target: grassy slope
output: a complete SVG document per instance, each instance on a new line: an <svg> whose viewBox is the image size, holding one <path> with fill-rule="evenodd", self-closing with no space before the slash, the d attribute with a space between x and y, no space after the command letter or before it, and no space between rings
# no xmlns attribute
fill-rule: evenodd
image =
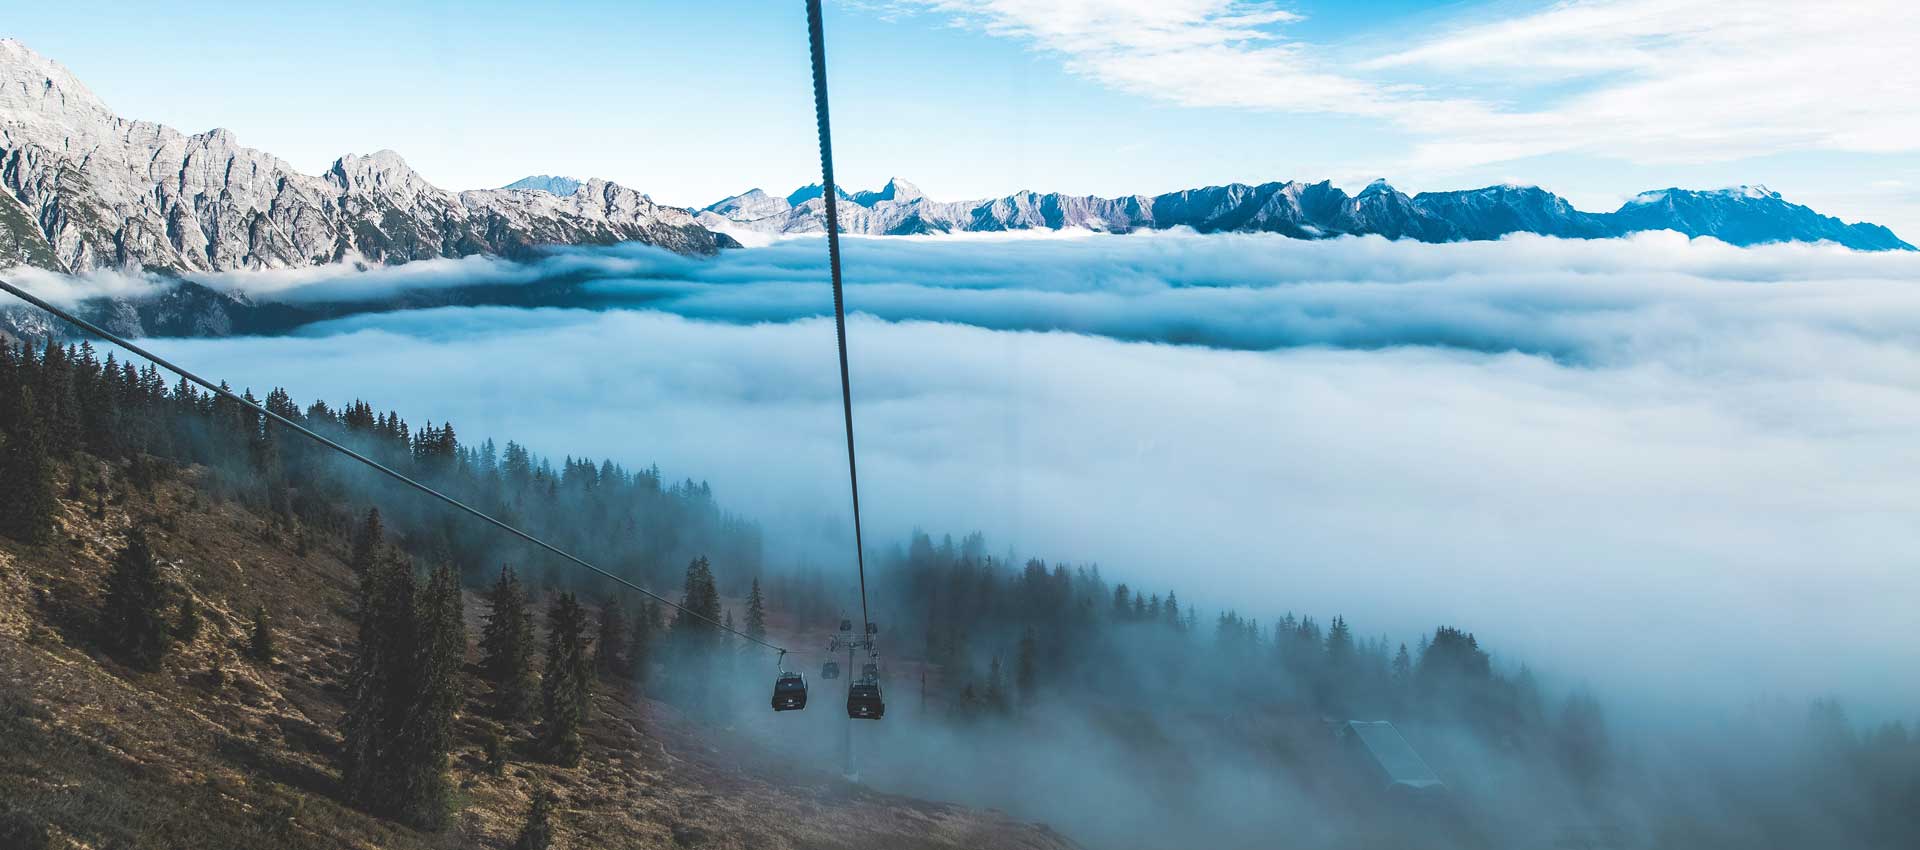
<svg viewBox="0 0 1920 850"><path fill-rule="evenodd" d="M586 761L572 770L515 759L500 778L483 770L482 742L495 725L474 713L463 714L451 768L462 807L448 831L425 834L365 815L336 801L333 756L348 664L350 579L342 541L328 539L297 555L293 540L238 505L211 503L185 479L162 485L152 497L131 492L114 470L105 516L95 516L92 498L66 503L57 541L37 548L0 540L0 807L50 825L56 847L337 848L505 847L519 827L532 787L541 782L559 791L558 847L883 848L1061 848L1068 842L1044 828L1018 824L1000 815L870 792L808 767L785 765L764 750L681 717L670 707L607 686L596 699ZM194 642L178 647L155 673L134 672L104 655L88 636L109 562L133 520L163 514L177 516L151 531L156 550L199 603L205 622ZM254 605L271 607L279 623L280 659L270 666L241 655ZM469 616L476 620L483 605L469 598Z"/></svg>

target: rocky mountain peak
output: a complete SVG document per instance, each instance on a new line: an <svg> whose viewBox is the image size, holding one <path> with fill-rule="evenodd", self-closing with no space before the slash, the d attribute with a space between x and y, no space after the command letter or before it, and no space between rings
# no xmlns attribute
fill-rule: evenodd
<svg viewBox="0 0 1920 850"><path fill-rule="evenodd" d="M873 191L862 191L854 194L852 200L863 206L869 206L881 202L905 202L925 198L924 193L916 186L900 177L892 177L881 190Z"/></svg>
<svg viewBox="0 0 1920 850"><path fill-rule="evenodd" d="M571 177L541 174L524 177L500 188L508 190L524 190L541 191L561 197L570 197L578 192L585 182Z"/></svg>
<svg viewBox="0 0 1920 850"><path fill-rule="evenodd" d="M1375 178L1355 197L1364 198L1382 194L1393 195L1396 191L1385 178Z"/></svg>
<svg viewBox="0 0 1920 850"><path fill-rule="evenodd" d="M813 183L802 187L789 194L785 199L790 206L800 206L808 202L823 198L824 190L821 184ZM841 200L853 200L852 196L847 193L843 187L835 186L836 196Z"/></svg>
<svg viewBox="0 0 1920 850"><path fill-rule="evenodd" d="M383 197L402 202L413 202L425 196L446 194L429 183L410 167L398 153L390 150L383 150L367 155L349 154L336 160L327 178L348 195L362 194Z"/></svg>
<svg viewBox="0 0 1920 850"><path fill-rule="evenodd" d="M81 117L95 121L116 120L105 104L64 66L32 50L16 39L0 39L0 112L31 112L46 115Z"/></svg>
<svg viewBox="0 0 1920 850"><path fill-rule="evenodd" d="M80 137L83 143L112 133L122 122L107 105L59 62L44 57L12 38L0 38L0 125L37 125L44 128L40 134L60 134L61 138Z"/></svg>

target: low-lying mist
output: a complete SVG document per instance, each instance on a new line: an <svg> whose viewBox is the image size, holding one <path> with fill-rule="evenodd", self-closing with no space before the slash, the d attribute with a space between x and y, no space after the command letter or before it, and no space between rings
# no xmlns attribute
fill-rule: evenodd
<svg viewBox="0 0 1920 850"><path fill-rule="evenodd" d="M853 373L869 520L878 540L918 526L980 529L1024 554L1088 561L1269 617L1288 609L1348 614L1400 636L1449 621L1562 660L1565 673L1662 700L1837 692L1869 701L1912 699L1917 686L1885 675L1920 660L1920 623L1906 613L1920 586L1914 565L1920 413L1920 258L1799 245L1744 249L1657 233L1614 242L1526 239L1457 245L1155 234L1140 237L850 241ZM664 464L670 475L699 475L769 528L770 560L842 557L845 480L830 322L809 318L827 305L813 241L795 240L701 262L634 248L562 252L549 265L608 273L588 286L673 289L649 311L446 309L366 316L317 325L292 338L163 341L162 350L241 386L285 385L299 397L405 399L410 409L457 423L466 436L515 435L541 450ZM306 286L365 293L364 274L315 271ZM1019 330L1073 324L1085 333Z"/></svg>

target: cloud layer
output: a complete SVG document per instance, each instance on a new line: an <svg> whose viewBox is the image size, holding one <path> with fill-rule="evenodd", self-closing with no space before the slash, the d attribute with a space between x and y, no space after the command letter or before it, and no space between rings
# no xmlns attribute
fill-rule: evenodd
<svg viewBox="0 0 1920 850"><path fill-rule="evenodd" d="M1920 291L1913 258L1798 246L1745 249L1653 235L1610 243L1529 239L1458 245L1157 234L1093 239L851 240L850 339L865 496L874 540L898 539L909 529L978 530L1029 555L1101 562L1110 572L1269 620L1287 610L1337 614L1405 639L1439 622L1461 623L1538 666L1671 696L1708 680L1733 694L1841 692L1878 701L1920 697L1890 673L1920 663L1920 629L1906 609L1920 591L1920 491ZM453 420L467 437L519 438L546 452L602 455L711 479L725 501L767 522L772 561L839 558L846 549L845 483L831 323L814 241L801 240L700 263L633 248L558 254L540 273L591 274L590 285L657 309L608 311L450 308L344 319L291 338L161 341L162 351L242 386L286 385L299 399L367 397L418 419Z"/></svg>

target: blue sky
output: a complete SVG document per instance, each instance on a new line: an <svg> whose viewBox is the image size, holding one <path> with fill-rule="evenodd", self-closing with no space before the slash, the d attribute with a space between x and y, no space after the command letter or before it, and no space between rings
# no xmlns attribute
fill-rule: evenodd
<svg viewBox="0 0 1920 850"><path fill-rule="evenodd" d="M1761 0L1732 6L1688 0L1593 0L1589 2L1237 2L1233 0L828 0L838 163L844 182L857 187L904 175L938 198L986 197L1024 188L1121 195L1235 181L1326 178L1354 188L1379 175L1410 191L1513 182L1543 184L1587 208L1609 208L1643 188L1761 183L1837 216L1886 222L1911 240L1920 230L1920 69L1910 56L1920 22L1903 4L1870 0L1837 8ZM0 31L65 64L121 114L199 131L221 126L311 172L343 153L396 149L433 182L452 189L494 186L536 172L612 178L672 203L698 205L755 185L779 192L816 178L801 2L560 2L538 10L503 2L268 4L185 0L154 16L85 0L10 10Z"/></svg>

